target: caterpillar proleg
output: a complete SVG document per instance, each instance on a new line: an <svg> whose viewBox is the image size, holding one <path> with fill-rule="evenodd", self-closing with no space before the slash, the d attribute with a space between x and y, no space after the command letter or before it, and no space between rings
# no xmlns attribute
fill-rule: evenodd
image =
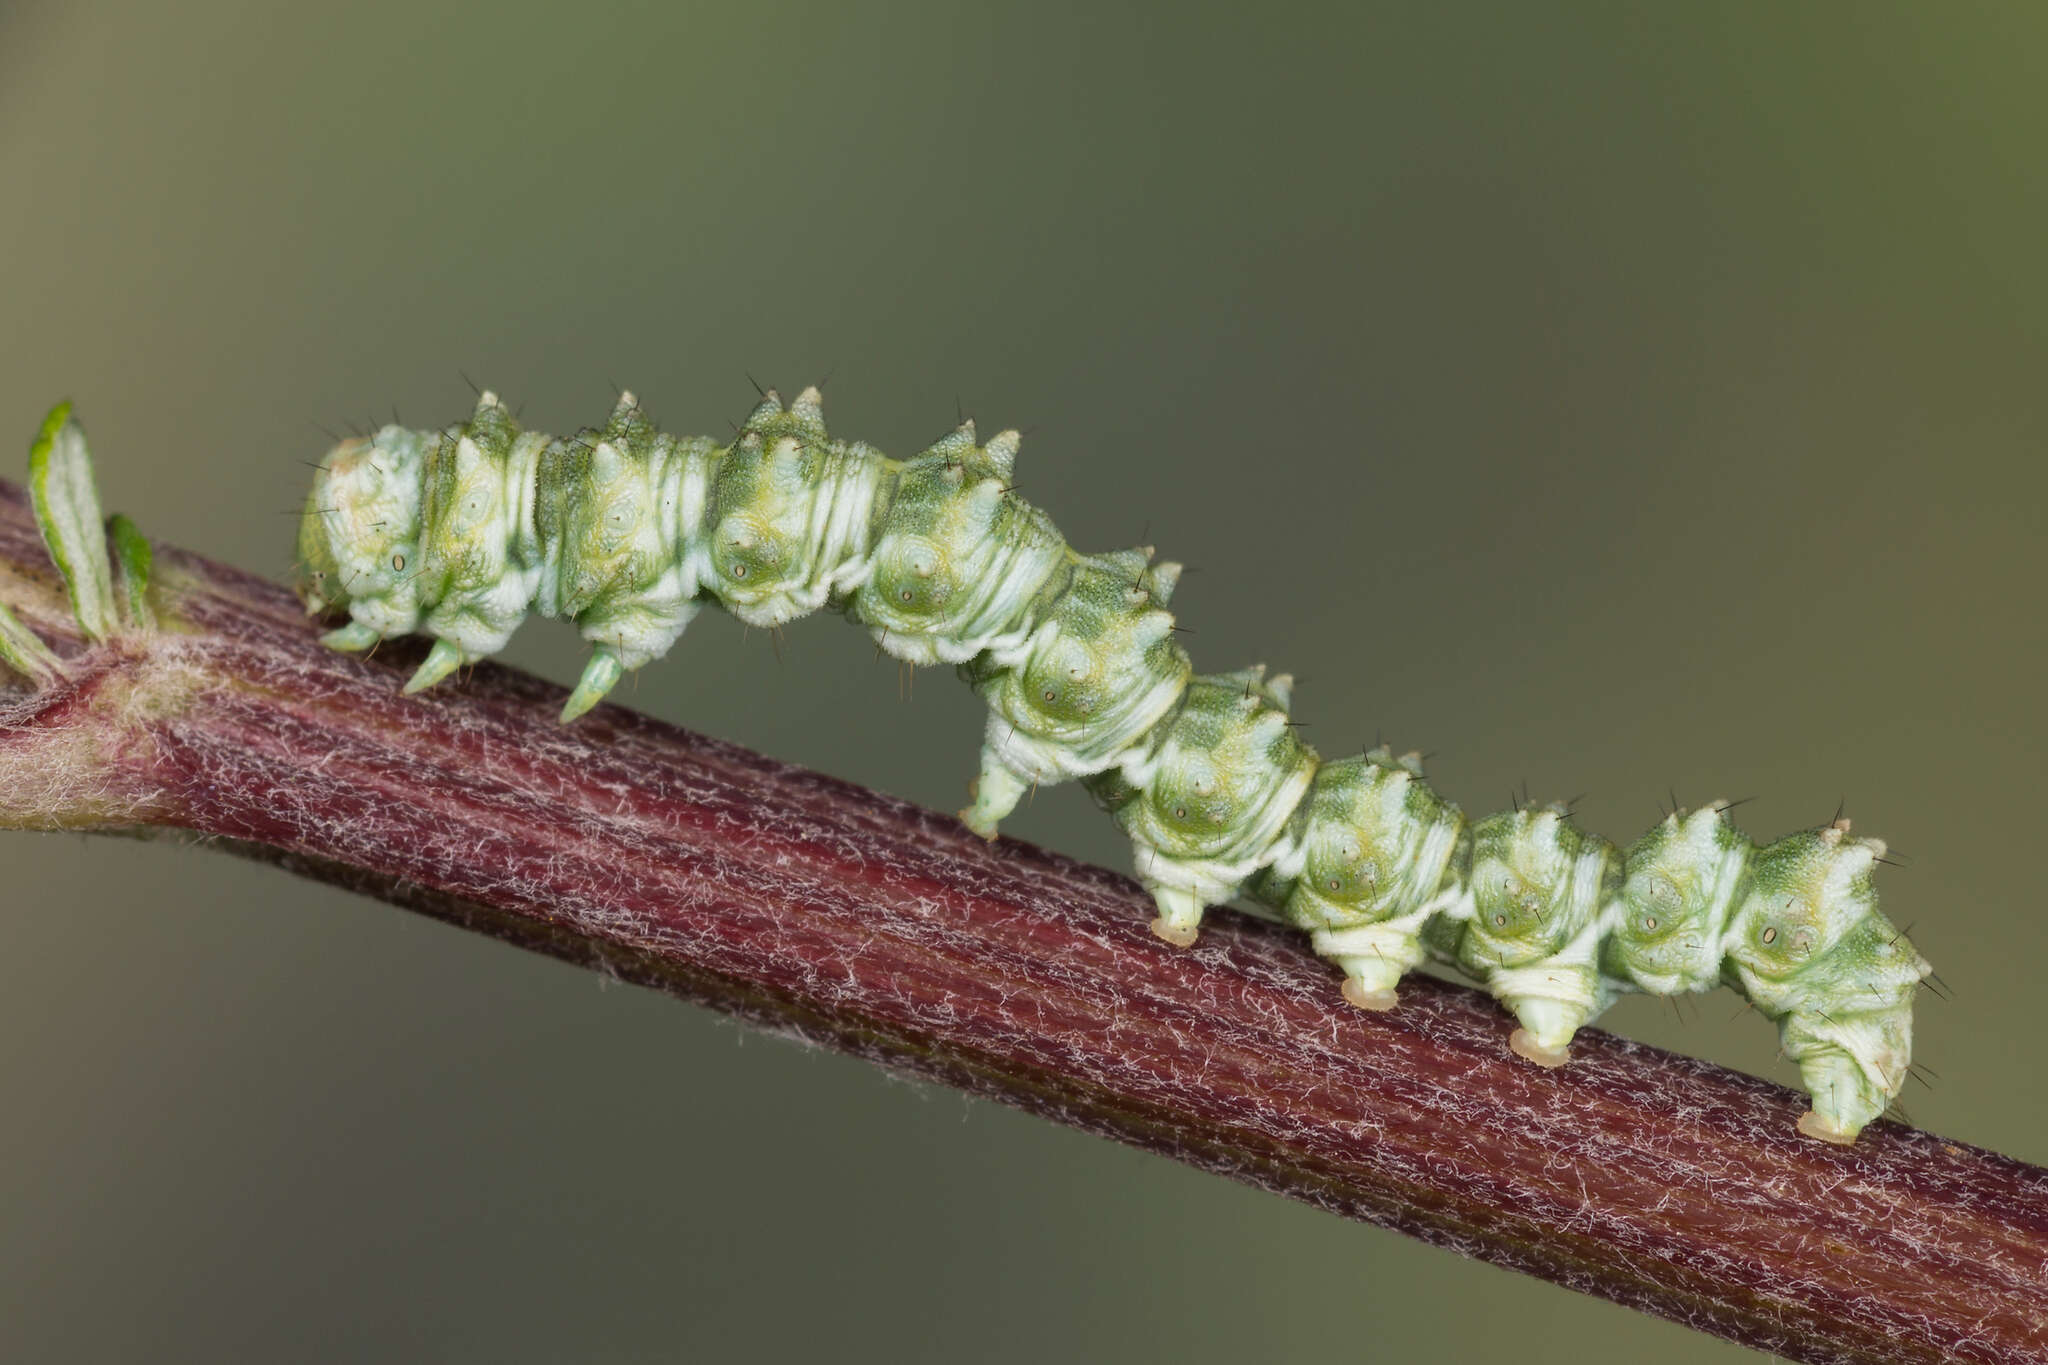
<svg viewBox="0 0 2048 1365"><path fill-rule="evenodd" d="M1673 813L1625 850L1574 828L1563 805L1533 806L1473 821L1426 785L1419 756L1375 751L1326 763L1289 724L1292 679L1256 668L1197 677L1167 609L1181 570L1145 548L1081 555L1011 485L1020 437L1008 430L981 444L971 421L905 462L828 435L817 389L786 406L770 391L729 443L657 433L628 392L602 427L565 440L520 430L496 395L483 393L469 421L433 433L392 426L334 448L319 470L300 525L301 596L312 613L346 610L350 622L323 637L335 649L364 650L386 637L421 631L436 642L405 690L413 693L502 648L528 612L573 620L593 650L562 719L583 715L630 671L664 654L707 601L764 628L830 607L870 630L882 650L915 664L952 663L990 707L980 764L962 820L987 838L1034 785L1078 779L1132 840L1137 874L1157 902L1156 934L1177 945L1193 944L1206 909L1242 895L1273 909L1342 971L1341 998L1362 1009L1394 1008L1400 977L1428 958L1449 962L1483 983L1517 1018L1513 1050L1540 1065L1562 1065L1575 1032L1625 991L1670 995L1730 985L1774 1021L1812 1099L1799 1131L1846 1144L1899 1093L1910 1059L1912 997L1930 967L1879 911L1871 876L1886 847L1839 820L1757 847L1731 824L1726 802Z"/></svg>

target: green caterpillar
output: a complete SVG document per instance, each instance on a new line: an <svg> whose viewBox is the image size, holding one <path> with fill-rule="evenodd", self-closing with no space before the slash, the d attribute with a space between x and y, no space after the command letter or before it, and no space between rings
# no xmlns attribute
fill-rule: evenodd
<svg viewBox="0 0 2048 1365"><path fill-rule="evenodd" d="M1519 809L1473 822L1424 784L1419 759L1386 751L1324 763L1288 723L1291 679L1259 669L1196 677L1167 610L1180 570L1145 548L1084 556L1011 487L1018 433L979 443L970 421L907 462L828 436L817 389L786 406L770 391L730 443L658 434L626 393L602 428L567 440L521 431L495 395L483 393L469 422L434 433L391 427L339 446L321 466L300 525L301 594L312 613L346 609L351 622L323 637L335 649L364 650L384 637L424 631L436 643L404 690L413 693L502 648L528 611L574 620L594 650L562 718L586 713L629 671L665 653L707 599L753 625L772 628L827 606L866 626L886 652L915 664L952 663L990 706L981 764L963 820L986 838L1034 785L1078 778L1133 841L1138 876L1157 901L1159 937L1188 946L1207 908L1242 894L1272 909L1343 970L1342 996L1361 1009L1393 1008L1398 980L1428 956L1457 964L1517 1015L1513 1050L1546 1067L1564 1063L1573 1034L1625 990L1667 995L1730 985L1774 1020L1813 1100L1799 1131L1846 1144L1898 1094L1910 1061L1912 997L1930 967L1879 911L1871 877L1885 847L1837 822L1756 847L1730 823L1725 802L1671 815L1624 851L1573 828L1561 806Z"/></svg>

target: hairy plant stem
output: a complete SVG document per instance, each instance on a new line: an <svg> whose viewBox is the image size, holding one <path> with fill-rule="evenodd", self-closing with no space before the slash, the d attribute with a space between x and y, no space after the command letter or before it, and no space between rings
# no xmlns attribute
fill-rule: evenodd
<svg viewBox="0 0 2048 1365"><path fill-rule="evenodd" d="M81 634L19 488L0 484L0 597L62 660L56 680L0 693L0 827L192 831L234 851L1177 1159L1791 1358L1809 1361L2048 1360L2048 1172L1891 1123L1876 1124L1849 1150L1795 1136L1802 1096L1757 1079L1588 1030L1561 1071L1534 1068L1507 1051L1508 1018L1478 991L1411 977L1394 1013L1354 1011L1296 935L1235 916L1218 917L1193 950L1174 950L1149 932L1150 901L1131 880L1007 839L989 846L951 818L609 707L561 728L562 689L496 666L425 699L397 694L418 650L364 661L326 651L287 591L191 555L159 549L150 599L160 626L94 643Z"/></svg>

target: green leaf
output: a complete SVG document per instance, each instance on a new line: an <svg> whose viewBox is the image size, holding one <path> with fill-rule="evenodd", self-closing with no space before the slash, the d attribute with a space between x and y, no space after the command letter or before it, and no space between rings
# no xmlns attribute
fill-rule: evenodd
<svg viewBox="0 0 2048 1365"><path fill-rule="evenodd" d="M94 641L103 641L117 629L111 566L106 545L106 530L83 431L72 416L71 404L64 402L51 409L30 452L30 486L40 532L65 583L76 620L84 633Z"/></svg>
<svg viewBox="0 0 2048 1365"><path fill-rule="evenodd" d="M40 688L50 686L61 674L61 664L58 658L31 629L26 626L4 603L0 603L0 661L28 678Z"/></svg>
<svg viewBox="0 0 2048 1365"><path fill-rule="evenodd" d="M116 513L108 523L120 569L123 615L132 628L144 631L155 630L156 621L147 597L153 559L150 543L128 516Z"/></svg>

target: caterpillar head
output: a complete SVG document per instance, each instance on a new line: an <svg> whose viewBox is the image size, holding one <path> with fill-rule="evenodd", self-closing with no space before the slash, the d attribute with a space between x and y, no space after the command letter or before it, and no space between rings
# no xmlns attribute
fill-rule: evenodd
<svg viewBox="0 0 2048 1365"><path fill-rule="evenodd" d="M1755 854L1751 884L1729 925L1726 952L1748 974L1769 983L1790 983L1876 911L1873 869L1886 848L1881 840L1851 838L1849 820L1841 821L1781 838Z"/></svg>
<svg viewBox="0 0 2048 1365"><path fill-rule="evenodd" d="M1674 812L1627 850L1621 893L1612 906L1613 931L1605 944L1606 970L1656 994L1672 994L1707 989L1718 983L1721 956L1720 917L1746 862L1749 842L1731 825L1720 803L1686 814Z"/></svg>
<svg viewBox="0 0 2048 1365"><path fill-rule="evenodd" d="M421 472L427 435L388 425L370 437L344 441L321 463L302 517L299 537L300 595L312 613L346 607L357 621L384 635L412 631L419 617L414 582L420 566Z"/></svg>
<svg viewBox="0 0 2048 1365"><path fill-rule="evenodd" d="M1411 769L1382 746L1362 757L1322 765L1306 804L1303 867L1287 908L1301 922L1341 925L1370 923L1414 908L1407 893L1412 885L1433 888L1453 848L1463 818L1457 807L1436 796L1419 778L1420 758L1408 755Z"/></svg>
<svg viewBox="0 0 2048 1365"><path fill-rule="evenodd" d="M1571 938L1597 908L1598 892L1612 853L1605 842L1584 834L1570 824L1561 804L1492 815L1474 826L1470 886L1475 907L1474 934L1468 942L1477 959L1492 965L1517 966L1553 952Z"/></svg>

